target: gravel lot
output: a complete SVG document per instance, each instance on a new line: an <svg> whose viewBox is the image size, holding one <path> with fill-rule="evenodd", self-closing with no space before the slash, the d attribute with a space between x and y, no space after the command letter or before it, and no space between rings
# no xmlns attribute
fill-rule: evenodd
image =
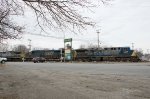
<svg viewBox="0 0 150 99"><path fill-rule="evenodd" d="M0 99L150 99L150 63L45 63L15 62L9 62L3 65L0 65Z"/></svg>

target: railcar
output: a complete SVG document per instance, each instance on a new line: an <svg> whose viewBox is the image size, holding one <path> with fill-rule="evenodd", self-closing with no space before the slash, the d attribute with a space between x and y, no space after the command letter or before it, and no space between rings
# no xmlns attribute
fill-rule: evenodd
<svg viewBox="0 0 150 99"><path fill-rule="evenodd" d="M35 50L31 52L33 58L36 57L43 57L48 61L60 61L61 53L61 51L59 50ZM64 54L64 51L63 52Z"/></svg>
<svg viewBox="0 0 150 99"><path fill-rule="evenodd" d="M7 61L21 61L21 57L20 56L21 52L12 51L9 51L5 52L0 52L0 56L2 57L6 57L7 59Z"/></svg>

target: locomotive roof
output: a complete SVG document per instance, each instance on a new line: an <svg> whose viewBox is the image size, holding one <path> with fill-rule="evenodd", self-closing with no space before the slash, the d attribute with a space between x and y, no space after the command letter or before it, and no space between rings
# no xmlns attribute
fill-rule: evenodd
<svg viewBox="0 0 150 99"><path fill-rule="evenodd" d="M129 47L104 47L107 48L131 48Z"/></svg>
<svg viewBox="0 0 150 99"><path fill-rule="evenodd" d="M31 50L34 51L61 51L59 50L51 49L53 50Z"/></svg>

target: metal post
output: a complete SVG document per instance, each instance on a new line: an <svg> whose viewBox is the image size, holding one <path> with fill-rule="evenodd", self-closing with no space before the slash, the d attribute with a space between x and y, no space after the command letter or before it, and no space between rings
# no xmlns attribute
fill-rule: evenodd
<svg viewBox="0 0 150 99"><path fill-rule="evenodd" d="M100 34L99 30L97 30L98 38L98 51L99 49L99 32Z"/></svg>
<svg viewBox="0 0 150 99"><path fill-rule="evenodd" d="M132 43L132 50L134 50L134 43Z"/></svg>
<svg viewBox="0 0 150 99"><path fill-rule="evenodd" d="M64 42L64 63L65 61L65 40ZM65 32L64 34L64 41L65 39Z"/></svg>
<svg viewBox="0 0 150 99"><path fill-rule="evenodd" d="M72 48L72 39L71 41L71 63L73 61L73 57Z"/></svg>
<svg viewBox="0 0 150 99"><path fill-rule="evenodd" d="M147 53L149 54L149 51L150 49L147 49Z"/></svg>
<svg viewBox="0 0 150 99"><path fill-rule="evenodd" d="M63 49L61 47L61 63L63 58L62 57L62 51Z"/></svg>
<svg viewBox="0 0 150 99"><path fill-rule="evenodd" d="M29 45L29 51L31 51L31 39L28 39L29 43L28 47Z"/></svg>

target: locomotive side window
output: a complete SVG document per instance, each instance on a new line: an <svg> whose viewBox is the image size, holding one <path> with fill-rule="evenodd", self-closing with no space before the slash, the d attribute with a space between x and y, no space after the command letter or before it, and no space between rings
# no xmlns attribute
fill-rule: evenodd
<svg viewBox="0 0 150 99"><path fill-rule="evenodd" d="M125 51L129 50L127 49L129 48L124 48Z"/></svg>

